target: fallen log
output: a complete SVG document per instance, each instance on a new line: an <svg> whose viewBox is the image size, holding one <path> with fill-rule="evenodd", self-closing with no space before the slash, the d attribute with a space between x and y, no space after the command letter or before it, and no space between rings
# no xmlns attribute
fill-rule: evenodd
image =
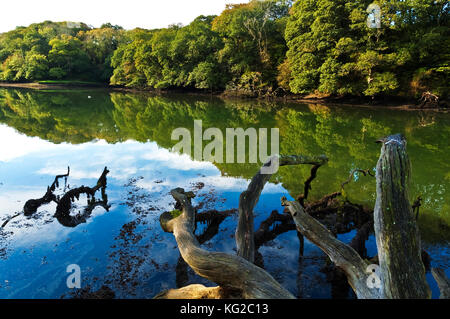
<svg viewBox="0 0 450 319"><path fill-rule="evenodd" d="M206 229L200 235L196 235L196 237L200 245L201 245L210 240L216 235L218 234L220 225L227 217L233 215L238 211L236 209L232 209L223 211L211 210L205 212L197 213L196 216L196 223L203 223L207 225ZM176 284L178 288L184 287L188 281L188 266L180 255L176 267Z"/></svg>

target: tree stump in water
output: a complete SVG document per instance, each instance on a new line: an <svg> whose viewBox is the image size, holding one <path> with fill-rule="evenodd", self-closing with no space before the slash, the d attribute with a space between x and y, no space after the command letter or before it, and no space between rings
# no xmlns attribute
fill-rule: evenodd
<svg viewBox="0 0 450 319"><path fill-rule="evenodd" d="M426 281L425 270L421 257L421 249L420 236L408 195L408 187L411 171L410 163L406 150L406 140L398 134L386 138L380 141L382 145L381 154L377 166L376 178L377 182L377 197L374 212L374 225L383 285L383 297L388 298L431 298L431 292Z"/></svg>

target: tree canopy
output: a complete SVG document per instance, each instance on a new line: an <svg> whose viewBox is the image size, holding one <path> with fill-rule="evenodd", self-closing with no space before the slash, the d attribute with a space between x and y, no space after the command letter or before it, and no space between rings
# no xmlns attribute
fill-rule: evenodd
<svg viewBox="0 0 450 319"><path fill-rule="evenodd" d="M389 95L420 97L423 92L430 92L444 98L448 95L450 48L449 6L446 0L356 0L351 2L342 0L252 0L247 3L228 5L219 16L200 16L188 25L173 24L166 28L153 30L137 29L127 31L119 26L106 23L99 28L93 28L81 23L64 22L58 23L47 21L0 34L0 81L32 81L46 79L86 79L135 88L184 88L236 92L249 95L268 95L281 89L288 93L301 94L347 95L372 97Z"/></svg>
<svg viewBox="0 0 450 319"><path fill-rule="evenodd" d="M27 27L19 27L12 31L0 34L0 80L13 82L42 80L47 79L73 79L103 81L108 81L112 74L111 57L124 37L125 32L120 27L107 24L98 29L94 29L82 23L46 21L42 23L34 24Z"/></svg>

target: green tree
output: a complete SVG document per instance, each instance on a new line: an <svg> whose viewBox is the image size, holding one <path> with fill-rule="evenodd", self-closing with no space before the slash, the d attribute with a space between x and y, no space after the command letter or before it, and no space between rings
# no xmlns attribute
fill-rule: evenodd
<svg viewBox="0 0 450 319"><path fill-rule="evenodd" d="M42 54L35 53L31 51L26 54L25 60L25 79L30 80L38 80L45 79L48 74L48 61L46 55Z"/></svg>
<svg viewBox="0 0 450 319"><path fill-rule="evenodd" d="M63 35L59 38L52 39L49 43L52 47L48 55L50 67L50 75L60 74L55 78L60 78L64 77L69 78L79 78L86 77L90 70L91 65L87 54L83 49L83 44L78 38L68 35Z"/></svg>
<svg viewBox="0 0 450 319"><path fill-rule="evenodd" d="M95 68L96 79L97 78L103 81L109 81L110 77L112 76L113 70L111 66L111 59L115 51L122 41L124 41L124 32L122 28L118 26L113 26L109 24L105 24L99 29L95 29L87 31L80 31L77 36L83 43L83 49L88 55L91 63Z"/></svg>
<svg viewBox="0 0 450 319"><path fill-rule="evenodd" d="M227 64L227 68L232 80L231 85L236 86L241 81L241 77L250 72L261 72L264 81L272 86L276 85L277 68L284 61L286 49L286 45L283 37L288 11L292 1L281 1L269 0L261 1L253 0L246 4L228 5L225 11L213 21L213 31L217 31L223 39L224 43L224 47L218 53L219 62Z"/></svg>
<svg viewBox="0 0 450 319"><path fill-rule="evenodd" d="M290 87L293 93L314 93L364 95L370 96L399 94L419 96L423 91L428 90L435 92L442 96L447 95L449 79L449 55L446 49L450 44L448 17L449 6L443 1L424 1L377 0L374 7L372 1L358 0L349 2L341 1L320 0L318 1L297 1L293 6L285 34L289 49L287 55L291 72ZM367 23L368 18L378 18L379 11L379 23Z"/></svg>

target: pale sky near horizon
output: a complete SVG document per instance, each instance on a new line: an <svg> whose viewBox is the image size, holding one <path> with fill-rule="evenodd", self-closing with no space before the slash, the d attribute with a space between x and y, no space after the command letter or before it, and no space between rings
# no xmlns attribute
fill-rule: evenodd
<svg viewBox="0 0 450 319"><path fill-rule="evenodd" d="M15 29L18 26L27 26L32 23L36 23L50 20L55 22L64 21L82 22L97 27L104 23L109 22L115 25L119 25L127 29L132 29L136 27L140 27L149 29L166 27L171 24L176 23L188 24L199 15L218 15L225 9L225 5L229 3L247 3L248 0L131 0L79 0L75 1L59 0L24 0L8 1L2 0L0 4L0 33Z"/></svg>

